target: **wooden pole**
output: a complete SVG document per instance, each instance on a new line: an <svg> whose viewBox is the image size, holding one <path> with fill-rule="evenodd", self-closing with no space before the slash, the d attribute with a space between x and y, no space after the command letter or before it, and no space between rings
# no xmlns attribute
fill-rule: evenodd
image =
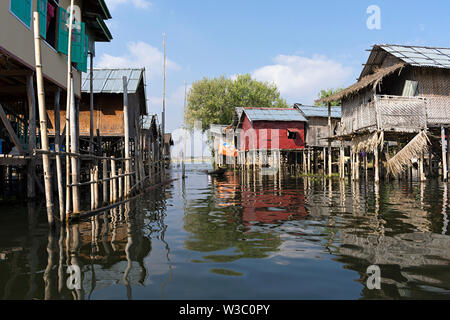
<svg viewBox="0 0 450 320"><path fill-rule="evenodd" d="M422 153L419 160L419 177L421 182L425 182L426 180L426 179L424 171L424 157L423 153Z"/></svg>
<svg viewBox="0 0 450 320"><path fill-rule="evenodd" d="M106 205L108 202L108 184L106 180L108 177L107 165L107 161L108 160L104 159L102 161L102 168L103 186L103 205ZM106 157L106 153L102 156Z"/></svg>
<svg viewBox="0 0 450 320"><path fill-rule="evenodd" d="M33 76L27 76L27 93L29 112L29 134L28 153L31 154L36 147L36 108L35 93L33 85ZM27 184L28 194L28 198L33 198L36 196L34 176L35 174L35 160L33 156L29 162L28 169L28 177Z"/></svg>
<svg viewBox="0 0 450 320"><path fill-rule="evenodd" d="M379 167L379 149L378 142L379 136L377 132L377 142L374 151L374 158L375 176L375 183L378 184L380 180Z"/></svg>
<svg viewBox="0 0 450 320"><path fill-rule="evenodd" d="M56 154L56 161L57 179L58 197L59 203L60 221L64 221L64 217L65 207L64 198L63 175L61 157L59 154ZM58 88L55 94L55 151L60 152L61 145L60 126L60 95L62 89Z"/></svg>
<svg viewBox="0 0 450 320"><path fill-rule="evenodd" d="M40 33L39 14L38 12L34 12L34 28L35 56L36 72L38 96L39 113L40 123L41 145L42 150L49 151L49 148L47 132L47 116L45 102L44 82L42 68L40 44L41 45ZM42 156L43 162L45 191L48 223L52 228L54 225L52 190L52 186L49 155L43 154Z"/></svg>
<svg viewBox="0 0 450 320"><path fill-rule="evenodd" d="M116 166L114 158L114 156L111 156L111 178L113 178L112 181L112 202L115 203L117 202L117 182L116 177L117 179L116 172Z"/></svg>
<svg viewBox="0 0 450 320"><path fill-rule="evenodd" d="M90 57L90 141L89 150L90 154L94 154L94 103L93 82L93 53L91 52L89 53Z"/></svg>
<svg viewBox="0 0 450 320"><path fill-rule="evenodd" d="M124 125L124 136L125 142L124 140L125 153L124 157L129 160L125 160L125 173L128 174L131 172L130 163L129 156L130 158L129 143L129 125L128 102L127 79L126 75L123 78L123 103ZM130 187L131 189L130 182L130 177L127 175L125 178L125 197L129 197Z"/></svg>
<svg viewBox="0 0 450 320"><path fill-rule="evenodd" d="M123 180L121 176L123 172L122 173L122 168L119 168L118 171L119 178L118 179L118 190L119 194L118 196L119 200L122 200L123 198L123 183L122 179Z"/></svg>
<svg viewBox="0 0 450 320"><path fill-rule="evenodd" d="M332 172L332 142L331 144L332 130L331 111L331 103L328 103L328 127L329 131L328 138L329 136L328 143L328 174L331 178Z"/></svg>
<svg viewBox="0 0 450 320"><path fill-rule="evenodd" d="M79 168L78 163L79 161L77 157L71 157L71 167L72 189L72 198L73 212L71 213L78 214L80 211L80 200L78 182L79 184ZM72 77L71 85L71 89L72 95L70 109L70 153L78 153L78 141L77 137L76 116L76 111L75 98L73 90L73 79Z"/></svg>
<svg viewBox="0 0 450 320"><path fill-rule="evenodd" d="M73 16L73 12L74 0L71 0L70 5L69 19L68 42L67 67L67 74L66 115L65 129L66 135L66 152L70 151L69 147L70 145L70 110L72 95L72 67L71 60L72 48L71 43L72 45ZM71 190L70 186L71 182L71 171L70 162L71 160L69 156L66 156L66 218L67 220L71 211Z"/></svg>
<svg viewBox="0 0 450 320"><path fill-rule="evenodd" d="M446 131L444 127L441 127L441 133L442 153L442 169L443 181L445 181L445 183L448 179L448 175L447 156L447 148L448 148L447 144L446 135Z"/></svg>
<svg viewBox="0 0 450 320"><path fill-rule="evenodd" d="M340 175L340 179L344 179L345 177L345 152L343 142L341 142L340 151L340 159L339 163Z"/></svg>

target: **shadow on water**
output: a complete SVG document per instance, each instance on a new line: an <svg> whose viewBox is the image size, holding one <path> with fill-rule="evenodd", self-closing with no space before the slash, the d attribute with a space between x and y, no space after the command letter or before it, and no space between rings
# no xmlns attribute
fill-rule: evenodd
<svg viewBox="0 0 450 320"><path fill-rule="evenodd" d="M187 169L187 180L179 179L160 189L149 191L143 197L85 221L48 233L44 209L37 204L3 206L0 216L0 299L313 299L375 299L450 298L450 254L448 185L435 180L425 183L392 181L376 186L371 180L356 183L325 179L321 177L263 176L251 172L227 174L221 177L207 176L202 165L190 165ZM381 290L369 290L366 285L367 277L366 270L369 265L378 265L381 270ZM172 168L172 178L181 178L180 169Z"/></svg>

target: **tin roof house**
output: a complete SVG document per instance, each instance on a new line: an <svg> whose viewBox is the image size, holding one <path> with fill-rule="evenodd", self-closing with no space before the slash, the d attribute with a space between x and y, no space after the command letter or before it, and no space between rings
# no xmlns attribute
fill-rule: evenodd
<svg viewBox="0 0 450 320"><path fill-rule="evenodd" d="M294 104L294 108L298 109L301 113L308 121L305 128L305 142L307 147L320 148L328 147L329 128L328 121L329 116L327 107L319 106L308 106L300 104ZM336 134L341 118L341 108L337 106L335 107L331 107L332 133L334 135ZM336 142L333 142L333 147L338 146Z"/></svg>
<svg viewBox="0 0 450 320"><path fill-rule="evenodd" d="M410 159L423 156L431 139L437 156L440 152L436 149L439 139L445 140L445 127L450 127L450 48L425 47L394 45L374 45L371 51L369 58L362 71L358 82L336 94L319 101L323 103L329 103L333 101L341 101L342 109L341 125L335 138L351 141L356 152L363 151L374 152L375 146L380 146L382 141L397 141L403 148L393 158L388 154L385 158L387 171L396 175L410 165Z"/></svg>

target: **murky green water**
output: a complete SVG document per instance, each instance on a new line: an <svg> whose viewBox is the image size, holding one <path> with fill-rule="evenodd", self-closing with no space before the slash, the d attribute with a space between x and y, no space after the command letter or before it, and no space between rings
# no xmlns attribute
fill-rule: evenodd
<svg viewBox="0 0 450 320"><path fill-rule="evenodd" d="M0 207L0 299L355 299L450 298L450 249L448 185L434 180L424 184L393 181L376 190L372 182L351 185L323 179L256 177L250 174L243 176L230 174L221 178L211 178L203 172L204 166L193 165L188 168L187 181L176 180L166 187L147 192L140 200L51 235L47 231L44 211L21 205ZM369 265L378 265L381 271L381 290L368 290L366 283L368 276L365 271ZM68 266L79 266L82 278L69 278ZM171 172L172 178L180 178L180 170L174 167Z"/></svg>

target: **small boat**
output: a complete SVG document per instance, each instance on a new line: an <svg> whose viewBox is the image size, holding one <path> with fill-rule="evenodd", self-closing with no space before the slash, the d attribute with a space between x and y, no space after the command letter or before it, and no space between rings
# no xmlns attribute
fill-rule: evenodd
<svg viewBox="0 0 450 320"><path fill-rule="evenodd" d="M227 170L227 168L223 167L221 167L217 169L212 171L207 171L207 174L212 175L223 175Z"/></svg>

